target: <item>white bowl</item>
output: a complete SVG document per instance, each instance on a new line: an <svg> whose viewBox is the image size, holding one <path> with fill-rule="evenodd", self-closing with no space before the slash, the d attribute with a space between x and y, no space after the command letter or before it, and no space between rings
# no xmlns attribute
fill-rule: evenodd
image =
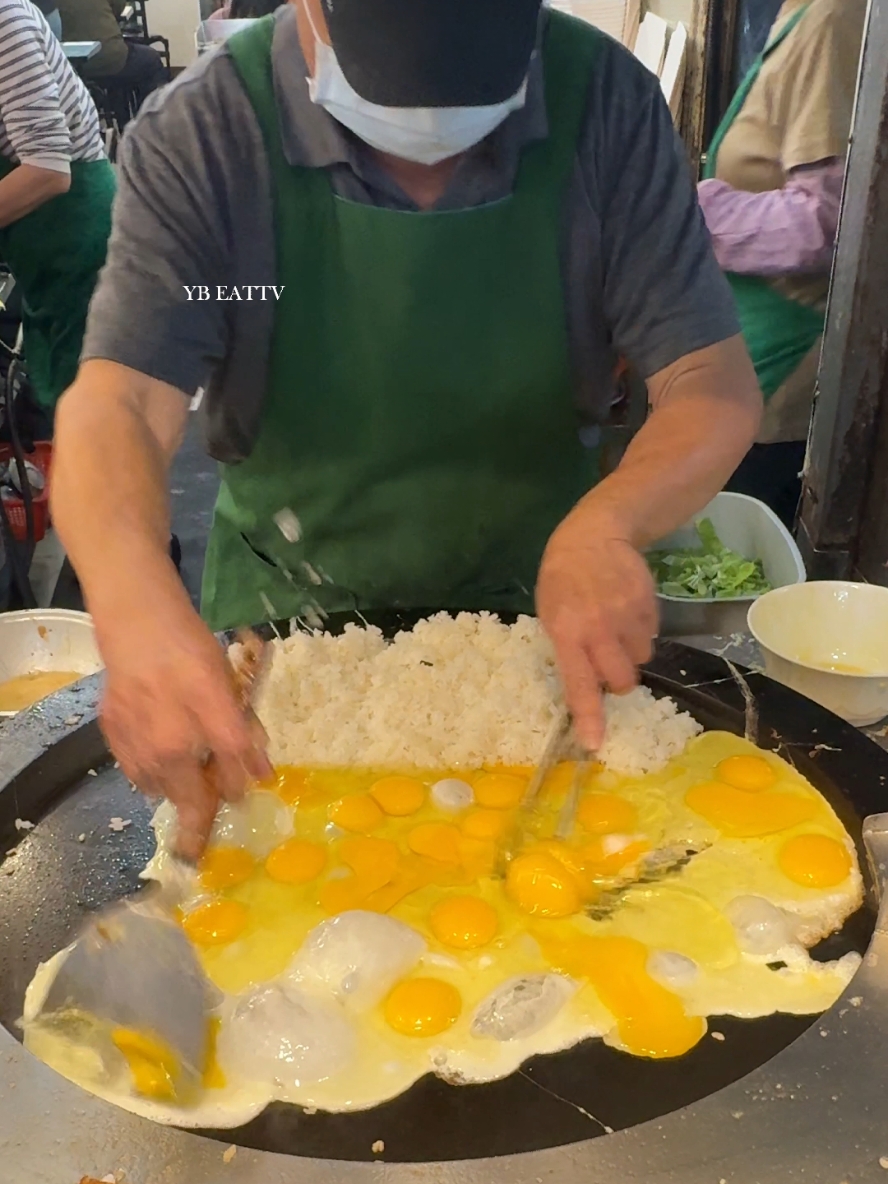
<svg viewBox="0 0 888 1184"><path fill-rule="evenodd" d="M767 674L825 707L856 726L869 726L888 715L888 588L844 581L821 581L780 588L761 596L748 610L748 627L762 650Z"/></svg>
<svg viewBox="0 0 888 1184"><path fill-rule="evenodd" d="M21 675L40 672L61 671L76 673L84 677L98 672L104 667L96 645L92 620L89 614L71 610L37 609L0 614L0 683ZM0 712L0 718L15 714L11 712Z"/></svg>
<svg viewBox="0 0 888 1184"><path fill-rule="evenodd" d="M700 547L695 524L705 518L710 519L720 539L725 546L746 558L761 560L766 578L772 588L804 582L806 575L803 561L793 538L770 508L758 500L742 494L721 492L687 524L653 545L649 550L663 550ZM727 599L671 597L658 593L660 613L660 634L664 637L680 637L698 635L728 636L742 631L746 622L748 609L755 598L747 596Z"/></svg>

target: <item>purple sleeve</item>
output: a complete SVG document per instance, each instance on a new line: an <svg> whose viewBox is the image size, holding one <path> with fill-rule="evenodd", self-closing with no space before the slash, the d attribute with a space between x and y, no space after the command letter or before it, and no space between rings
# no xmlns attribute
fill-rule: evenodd
<svg viewBox="0 0 888 1184"><path fill-rule="evenodd" d="M725 271L769 277L798 273L829 272L837 233L845 162L834 159L792 170L783 188L761 193L752 193L735 189L726 182L716 179L705 180L698 185L698 196L719 264Z"/></svg>

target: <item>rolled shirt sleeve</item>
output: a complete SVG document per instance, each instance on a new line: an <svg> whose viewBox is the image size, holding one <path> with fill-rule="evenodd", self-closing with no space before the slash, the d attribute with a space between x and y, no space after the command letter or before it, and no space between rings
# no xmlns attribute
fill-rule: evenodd
<svg viewBox="0 0 888 1184"><path fill-rule="evenodd" d="M224 269L219 244L205 225L213 213L201 210L201 161L180 159L178 138L163 134L172 122L169 110L153 115L148 112L124 139L118 159L118 186L107 259L91 305L82 354L83 360L102 358L116 361L192 395L205 382L210 367L223 355L225 335L221 307L216 301L188 300L188 290L221 282Z"/></svg>
<svg viewBox="0 0 888 1184"><path fill-rule="evenodd" d="M69 175L72 152L72 140L62 106L59 85L46 57L36 12L26 13L21 5L2 4L0 8L0 112L11 151L17 162Z"/></svg>
<svg viewBox="0 0 888 1184"><path fill-rule="evenodd" d="M829 271L838 229L844 176L844 161L834 160L793 170L782 188L761 193L751 193L733 188L727 182L713 178L700 183L698 193L719 263L726 271L769 277L793 274L822 273Z"/></svg>

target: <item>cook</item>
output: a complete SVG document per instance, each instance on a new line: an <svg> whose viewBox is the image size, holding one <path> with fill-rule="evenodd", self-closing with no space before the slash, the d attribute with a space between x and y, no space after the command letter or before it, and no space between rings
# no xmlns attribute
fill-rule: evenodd
<svg viewBox="0 0 888 1184"><path fill-rule="evenodd" d="M23 295L22 319L27 370L36 398L49 412L77 372L89 301L105 255L110 226L115 173L105 156L96 109L88 91L69 64L43 13L26 0L0 0L0 260L12 271Z"/></svg>
<svg viewBox="0 0 888 1184"><path fill-rule="evenodd" d="M801 492L801 479L821 343L832 258L837 235L846 155L854 104L867 0L784 0L764 48L739 88L707 154L706 177L699 186L699 197L720 265L728 271L745 337L767 404L758 440L728 484L728 489L762 498L789 525L793 524Z"/></svg>
<svg viewBox="0 0 888 1184"><path fill-rule="evenodd" d="M540 7L540 0L336 0L296 0L237 35L150 100L124 143L109 259L94 301L81 371L60 405L54 487L55 521L81 579L107 668L103 727L125 771L141 786L178 804L185 851L199 851L218 802L267 770L262 738L243 724L211 631L259 619L393 606L530 611L534 603L554 642L576 727L592 747L603 735L601 687L628 690L657 630L654 590L640 550L693 514L720 489L756 436L761 400L726 283L714 260L691 176L656 79L594 27ZM169 560L167 477L197 387L206 387L203 405L208 448L224 465L205 571L201 623ZM608 416L617 356L624 355L647 380L651 414L615 472L599 481L594 431ZM275 284L280 300L243 299L242 286ZM200 772L207 752L218 758L213 789Z"/></svg>

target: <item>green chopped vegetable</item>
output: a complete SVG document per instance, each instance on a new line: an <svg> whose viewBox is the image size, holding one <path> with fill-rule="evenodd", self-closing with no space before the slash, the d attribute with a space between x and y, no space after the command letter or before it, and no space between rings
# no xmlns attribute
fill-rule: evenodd
<svg viewBox="0 0 888 1184"><path fill-rule="evenodd" d="M771 587L765 576L761 561L747 559L723 545L710 519L703 519L695 525L701 547L649 552L647 559L660 593L674 598L717 599L751 598L769 591Z"/></svg>

